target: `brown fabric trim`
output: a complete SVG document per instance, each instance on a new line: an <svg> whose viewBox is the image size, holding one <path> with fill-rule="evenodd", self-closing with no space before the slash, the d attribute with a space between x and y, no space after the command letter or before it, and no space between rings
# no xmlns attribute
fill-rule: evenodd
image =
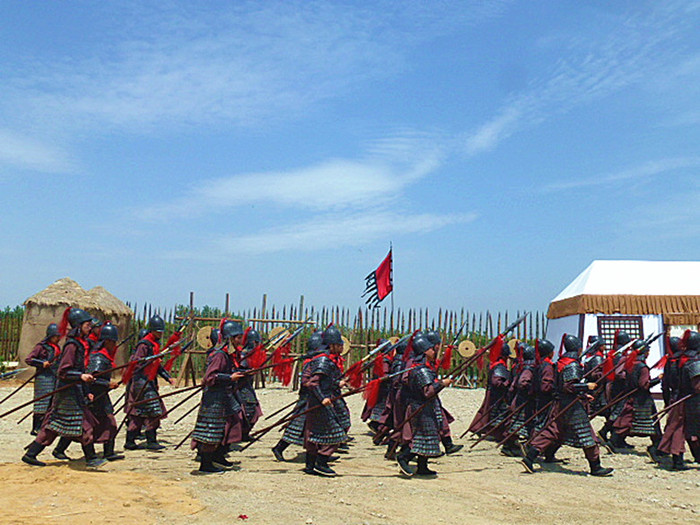
<svg viewBox="0 0 700 525"><path fill-rule="evenodd" d="M681 296L623 295L579 295L551 303L548 310L547 317L552 319L581 314L610 314L643 315L663 314L666 324L700 324L700 295Z"/></svg>

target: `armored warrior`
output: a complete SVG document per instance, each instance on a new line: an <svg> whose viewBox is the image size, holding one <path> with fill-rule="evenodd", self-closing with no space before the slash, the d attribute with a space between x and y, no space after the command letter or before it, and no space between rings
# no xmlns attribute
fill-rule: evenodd
<svg viewBox="0 0 700 525"><path fill-rule="evenodd" d="M379 394L376 402L373 407L366 402L361 414L361 421L369 421L368 425L372 431L376 433L379 428L382 415L386 406L387 399L390 388L390 384L386 381L381 381L379 389ZM392 360L391 356L386 353L381 353L378 357L381 368L379 375L373 366L372 379L377 379L388 374L391 366ZM386 340L378 340L377 346L386 343Z"/></svg>
<svg viewBox="0 0 700 525"><path fill-rule="evenodd" d="M507 360L510 355L510 348L504 344L499 355L494 356L494 360L490 365L487 381L485 397L480 407L470 425L468 431L479 435L487 432L497 425L501 423L508 413L508 393L511 381L511 374L507 366ZM502 437L502 433L498 432L492 436L499 441Z"/></svg>
<svg viewBox="0 0 700 525"><path fill-rule="evenodd" d="M236 382L236 394L238 399L244 410L245 418L243 441L248 441L250 432L262 414L261 406L255 392L252 375L246 375ZM257 349L261 342L261 338L259 333L252 328L241 334L236 334L234 337L242 334L242 351L237 351L234 355L234 362L235 370L245 373L252 369L249 359Z"/></svg>
<svg viewBox="0 0 700 525"><path fill-rule="evenodd" d="M376 445L380 445L383 438L403 420L405 409L405 402L400 372L405 369L406 361L404 358L404 353L408 346L408 341L401 340L394 349L394 354L391 363L389 373L395 376L391 378L390 387L385 405L384 410L380 418L378 430L373 441ZM394 452L397 446L392 439L389 438L385 458L391 460L395 459Z"/></svg>
<svg viewBox="0 0 700 525"><path fill-rule="evenodd" d="M521 356L522 361L519 365L512 382L513 394L510 410L513 415L508 432L512 436L503 446L501 452L507 456L514 457L522 455L518 442L526 442L535 425L534 420L525 425L534 413L536 401L537 370L535 360L535 347L524 345Z"/></svg>
<svg viewBox="0 0 700 525"><path fill-rule="evenodd" d="M283 452L292 444L304 447L304 428L306 419L306 415L301 415L307 408L309 395L311 395L308 389L302 383L299 390L298 399L289 417L294 417L286 426L282 437L279 442L271 449L277 461L285 461ZM322 335L320 331L316 331L309 338L307 345L307 350L302 363L302 377L307 373L314 358L323 353L322 342Z"/></svg>
<svg viewBox="0 0 700 525"><path fill-rule="evenodd" d="M677 370L675 379L670 380L678 385L668 387L673 391L677 391L675 402L689 395L692 396L669 410L667 422L662 439L658 447L660 451L672 454L674 470L687 470L684 459L685 445L686 440L696 462L700 463L700 354L700 333L692 331L684 335L685 346L675 364ZM683 343L677 345L682 347Z"/></svg>
<svg viewBox="0 0 700 525"><path fill-rule="evenodd" d="M659 462L657 447L661 437L660 423L654 421L657 411L650 389L660 382L660 378L651 379L649 366L645 363L649 350L642 340L638 340L633 343L633 352L628 356L626 367L627 392L637 391L626 399L619 417L614 422L611 440L613 447L618 446L628 436L647 436L651 438L651 444L647 449L647 454L655 463Z"/></svg>
<svg viewBox="0 0 700 525"><path fill-rule="evenodd" d="M444 406L440 403L442 414L442 425L440 431L440 438L445 450L445 454L454 454L463 448L463 445L457 445L452 441L450 425L455 419ZM439 356L442 346L442 338L437 330L432 330L425 333L425 337L432 343L435 352L434 367L437 375L440 365L436 357Z"/></svg>
<svg viewBox="0 0 700 525"><path fill-rule="evenodd" d="M86 404L86 386L96 379L86 371L86 358L90 346L87 339L91 326L91 316L86 312L78 308L68 308L64 313L62 325L69 324L72 328L62 349L57 373L58 377L58 387L70 386L53 396L52 404L43 422L35 441L31 443L22 459L26 463L36 466L46 466L43 462L37 459L38 454L59 436L59 442L52 455L58 459L65 460L71 459L64 453L71 441L77 441L81 443L87 466L93 468L101 466L105 460L96 456L93 441L93 431L96 425L96 420Z"/></svg>
<svg viewBox="0 0 700 525"><path fill-rule="evenodd" d="M555 450L563 444L583 449L589 463L591 474L595 476L606 476L612 473L614 469L601 467L599 456L599 448L585 408L581 396L596 388L596 384L582 382L583 368L579 362L579 355L582 349L582 343L577 336L567 335L563 342L565 353L558 359L556 383L559 399L555 404L547 424L543 430L533 435L531 445L522 461L527 473L534 473L534 462L538 456L548 450Z"/></svg>
<svg viewBox="0 0 700 525"><path fill-rule="evenodd" d="M99 342L99 338L100 332L103 324L98 318L94 317L92 319L92 324L90 332L88 336L88 341L92 347L96 346Z"/></svg>
<svg viewBox="0 0 700 525"><path fill-rule="evenodd" d="M341 334L337 327L332 326L323 331L321 353L312 360L302 375L301 384L310 393L307 397L307 410L310 410L306 416L304 431L304 446L306 450L306 460L305 473L332 477L337 473L328 466L329 457L342 444L348 441L346 430L349 426L349 413L344 400L340 398L342 385L341 380L342 373L340 364L343 342Z"/></svg>
<svg viewBox="0 0 700 525"><path fill-rule="evenodd" d="M90 408L97 421L94 431L94 443L103 443L103 457L109 461L122 460L125 456L115 453L115 441L117 430L117 424L114 415L114 409L109 394L109 390L115 388L119 384L111 380L111 373L107 371L115 367L114 357L117 349L118 333L117 327L107 322L101 328L98 342L94 345L89 357L86 373L93 374L100 372L106 372L98 377L88 387L88 396Z"/></svg>
<svg viewBox="0 0 700 525"><path fill-rule="evenodd" d="M60 337L58 324L52 323L47 327L45 338L36 345L25 361L29 365L37 368L34 381L34 399L55 391L57 382L57 372L61 350L58 344ZM52 397L47 397L34 402L31 435L36 436L40 429L44 418L49 409Z"/></svg>
<svg viewBox="0 0 700 525"><path fill-rule="evenodd" d="M244 377L244 373L234 369L234 362L232 354L236 351L236 341L240 344L243 332L241 323L234 321L225 321L221 328L221 339L225 344L214 349L209 355L203 383L205 385L195 427L192 436L192 449L198 449L200 461L199 473L218 473L234 465L225 458L230 445L241 441L243 432L244 416L243 410L234 393L235 383Z"/></svg>
<svg viewBox="0 0 700 525"><path fill-rule="evenodd" d="M552 358L554 350L554 345L548 340L539 338L536 342L536 352L539 357L540 362L537 368L535 387L536 394L535 409L539 414L535 419L535 425L532 431L534 433L540 432L546 425L555 405L553 401L556 394L556 370L551 358ZM542 461L545 463L556 463L560 462L555 455L558 446L554 446L542 452L544 456Z"/></svg>
<svg viewBox="0 0 700 525"><path fill-rule="evenodd" d="M614 367L611 377L605 377L605 395L607 400L613 400L625 392L627 385L625 365L626 361L626 355L616 353L614 359ZM624 400L614 404L605 415L606 421L598 434L601 439L609 450L614 450L612 443L609 440L609 433L612 431L615 421L620 415L625 404ZM625 331L618 331L615 336L615 340L613 346L613 352L617 352L619 348L629 344L632 339ZM623 439L616 444L618 449L628 449L633 447Z"/></svg>
<svg viewBox="0 0 700 525"><path fill-rule="evenodd" d="M606 385L606 379L604 378L603 363L605 359L605 344L603 339L598 336L590 336L588 342L588 346L583 360L584 374L587 374L587 379L601 386ZM589 409L590 413L595 413L607 405L604 386L589 405Z"/></svg>
<svg viewBox="0 0 700 525"><path fill-rule="evenodd" d="M441 390L451 384L452 380L448 378L439 380L434 369L434 363L436 355L435 349L426 336L414 338L411 344L413 355L410 366L404 374L407 378L406 405L401 428L396 428L401 449L396 458L401 472L407 476L434 476L436 472L428 468L428 458L442 456L440 433L443 423L443 411L438 395ZM413 469L409 463L415 457L417 462L417 469Z"/></svg>
<svg viewBox="0 0 700 525"><path fill-rule="evenodd" d="M126 407L126 413L129 419L128 423L126 441L124 448L131 451L142 447L134 442L138 433L144 427L147 442L146 448L150 450L161 450L166 448L157 441L157 431L161 420L168 416L163 400L159 398L158 375L172 385L174 381L170 375L160 363L158 366L157 375L149 378L150 366L154 366L150 360L139 366L138 365L129 386ZM137 345L132 360L141 360L151 357L160 353L160 340L165 329L165 321L158 315L154 315L148 321L148 333ZM142 401L146 403L135 404Z"/></svg>

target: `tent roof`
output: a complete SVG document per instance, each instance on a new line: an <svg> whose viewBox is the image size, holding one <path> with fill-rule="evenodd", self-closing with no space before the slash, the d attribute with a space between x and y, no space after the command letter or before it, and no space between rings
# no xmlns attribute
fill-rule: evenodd
<svg viewBox="0 0 700 525"><path fill-rule="evenodd" d="M69 278L62 278L25 300L24 305L28 307L33 305L40 306L58 306L62 307L75 306L94 312L101 312L107 315L132 315L131 310L122 302L102 287L98 286L88 291L84 290L78 283Z"/></svg>
<svg viewBox="0 0 700 525"><path fill-rule="evenodd" d="M664 295L671 296L700 295L700 262L690 261L643 261L621 260L595 260L565 288L552 302L583 294L594 295Z"/></svg>
<svg viewBox="0 0 700 525"><path fill-rule="evenodd" d="M629 260L609 261L595 260L550 303L548 318L556 318L583 313L615 313L635 315L652 314L668 314L667 324L696 324L700 318L700 261L633 261ZM670 316L682 313L683 318Z"/></svg>

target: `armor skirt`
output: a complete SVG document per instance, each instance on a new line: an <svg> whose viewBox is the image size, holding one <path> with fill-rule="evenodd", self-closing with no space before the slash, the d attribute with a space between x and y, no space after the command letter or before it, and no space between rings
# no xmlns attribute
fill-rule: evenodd
<svg viewBox="0 0 700 525"><path fill-rule="evenodd" d="M434 457L439 457L442 453L440 446L440 430L443 424L443 416L442 411L439 405L433 401L424 408L419 415L412 419L411 426L410 452L421 456ZM411 405L407 414L418 409L420 405Z"/></svg>
<svg viewBox="0 0 700 525"><path fill-rule="evenodd" d="M34 381L34 397L36 398L53 392L56 388L56 377L51 373L42 373L37 375ZM33 408L35 414L46 414L49 410L53 396L48 396L46 398L36 401Z"/></svg>
<svg viewBox="0 0 700 525"><path fill-rule="evenodd" d="M75 390L73 388L56 393L54 397L55 401L49 413L47 428L62 437L75 438L79 438L83 432L84 407L79 404L77 399Z"/></svg>

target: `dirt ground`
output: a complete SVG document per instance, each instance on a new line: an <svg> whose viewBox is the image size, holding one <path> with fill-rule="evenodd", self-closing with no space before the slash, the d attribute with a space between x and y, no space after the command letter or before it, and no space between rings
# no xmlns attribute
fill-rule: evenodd
<svg viewBox="0 0 700 525"><path fill-rule="evenodd" d="M235 469L220 475L192 476L197 466L188 447L172 449L193 428L196 410L177 426L173 422L194 404L194 399L176 410L164 423L159 436L169 448L161 452L128 451L126 460L107 464L98 472L86 471L82 459L65 463L53 460L48 449L39 456L50 464L44 468L29 467L21 462L22 448L31 441L29 419L17 426L24 409L0 421L0 523L34 524L91 523L167 523L174 524L235 523L262 524L395 524L463 523L469 520L485 523L700 523L700 465L694 463L689 471L676 473L652 465L643 453L648 440L632 438L636 451L617 455L602 454L602 465L616 468L613 478L595 478L587 475L587 464L580 450L564 448L557 455L569 461L564 465L542 468L534 475L524 474L518 460L501 456L492 443L482 443L469 451L470 438L457 441L467 445L459 454L430 461L439 476L434 479L402 479L394 462L383 459L384 449L373 446L365 425L359 420L362 398L350 397L355 441L334 465L340 476L330 479L303 475L303 452L294 445L285 451L290 463L275 463L270 449L281 435L274 430L244 452L231 454ZM466 429L483 396L483 390L450 389L441 394L445 406L457 417L452 429L456 438ZM258 392L264 411L270 413L292 401L296 395L283 388L269 388ZM4 410L32 398L29 386L3 405ZM67 453L77 458L82 456L79 446L73 443ZM0 387L0 398L10 392L12 385ZM167 406L175 405L178 395L167 399ZM123 446L123 433L118 440L118 450ZM111 395L116 400L122 389ZM259 422L261 427L273 420Z"/></svg>

